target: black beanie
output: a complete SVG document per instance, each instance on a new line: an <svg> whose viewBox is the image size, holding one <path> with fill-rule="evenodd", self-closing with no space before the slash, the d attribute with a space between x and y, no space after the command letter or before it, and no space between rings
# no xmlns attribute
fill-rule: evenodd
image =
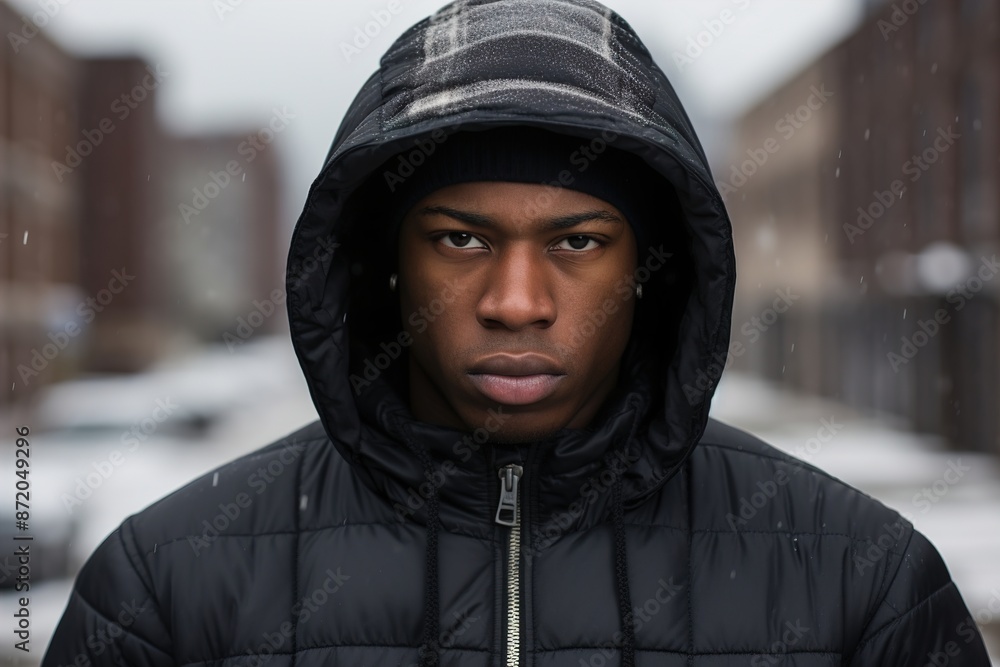
<svg viewBox="0 0 1000 667"><path fill-rule="evenodd" d="M448 135L439 143L434 143L433 154L425 154L430 142L401 153L386 163L387 173L394 173L400 177L385 181L388 217L387 240L395 244L401 223L407 212L422 198L443 187L458 183L480 181L504 181L548 184L584 192L614 205L625 217L635 233L640 264L647 253L650 234L647 226L651 217L647 207L662 191L666 184L637 155L612 147L601 138L590 139L565 135L530 126L506 126L484 131L461 131ZM412 173L404 178L398 174L407 173L404 164L412 166Z"/></svg>

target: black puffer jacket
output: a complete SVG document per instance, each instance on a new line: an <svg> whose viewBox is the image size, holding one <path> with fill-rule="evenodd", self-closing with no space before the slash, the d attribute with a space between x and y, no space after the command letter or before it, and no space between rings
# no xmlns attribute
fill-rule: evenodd
<svg viewBox="0 0 1000 667"><path fill-rule="evenodd" d="M288 264L288 304L292 338L321 420L193 482L123 523L94 554L80 575L44 665L368 665L734 665L923 665L938 653L954 666L988 664L980 635L936 550L899 515L852 488L748 435L708 418L710 400L727 355L735 274L731 226L697 138L672 88L626 21L589 0L462 0L410 28L396 41L350 107L295 229ZM573 136L597 152L600 138L643 158L664 180L664 210L654 234L674 256L667 267L656 259L635 275L646 291L617 389L588 429L567 429L525 446L493 445L489 421L472 434L415 421L407 409L405 347L399 344L400 321L386 284L391 254L380 238L378 188L412 168L455 130L478 131L505 125L533 126ZM407 149L406 161L389 159Z"/></svg>

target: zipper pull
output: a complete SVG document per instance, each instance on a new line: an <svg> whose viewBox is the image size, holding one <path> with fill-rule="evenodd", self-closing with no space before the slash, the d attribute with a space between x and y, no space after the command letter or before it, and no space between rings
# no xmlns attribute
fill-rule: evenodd
<svg viewBox="0 0 1000 667"><path fill-rule="evenodd" d="M517 526L519 515L517 511L518 493L518 484L523 471L521 466L514 464L509 464L498 469L498 475L501 481L500 497L495 521L500 525Z"/></svg>

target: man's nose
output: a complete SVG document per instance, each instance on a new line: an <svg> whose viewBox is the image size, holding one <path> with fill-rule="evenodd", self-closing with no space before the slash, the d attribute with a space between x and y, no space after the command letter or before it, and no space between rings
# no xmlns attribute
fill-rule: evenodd
<svg viewBox="0 0 1000 667"><path fill-rule="evenodd" d="M525 248L507 250L495 260L495 264L487 274L485 289L477 305L477 318L484 327L493 328L502 326L511 330L519 330L529 326L547 328L555 321L556 311L551 280L543 258L537 255L537 250Z"/></svg>

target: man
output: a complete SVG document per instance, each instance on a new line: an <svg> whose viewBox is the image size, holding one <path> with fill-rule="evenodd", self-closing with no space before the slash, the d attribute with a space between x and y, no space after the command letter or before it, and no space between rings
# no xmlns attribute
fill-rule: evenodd
<svg viewBox="0 0 1000 667"><path fill-rule="evenodd" d="M669 83L625 20L591 0L461 0L412 27L394 43L347 113L294 231L288 262L288 304L292 339L321 420L201 478L122 523L85 565L43 665L62 665L715 665L733 664L988 665L982 639L937 551L897 513L822 472L707 416L729 343L735 270L730 222L697 138Z"/></svg>

